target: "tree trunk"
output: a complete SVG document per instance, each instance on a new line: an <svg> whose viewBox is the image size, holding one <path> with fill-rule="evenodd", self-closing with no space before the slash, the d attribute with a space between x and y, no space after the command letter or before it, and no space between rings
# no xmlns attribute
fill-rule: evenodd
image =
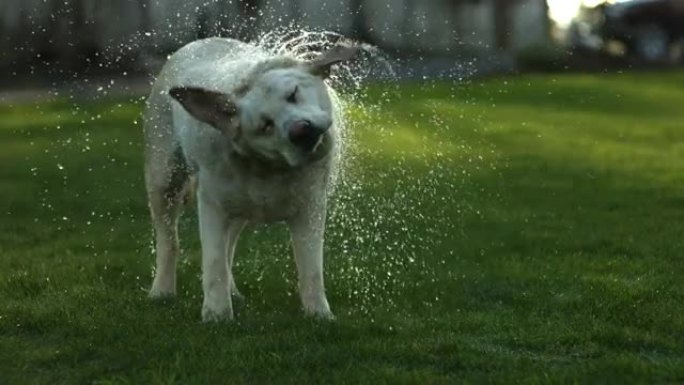
<svg viewBox="0 0 684 385"><path fill-rule="evenodd" d="M260 0L240 0L239 3L241 6L241 11L245 16L255 18L258 16L260 5Z"/></svg>
<svg viewBox="0 0 684 385"><path fill-rule="evenodd" d="M372 43L373 41L366 17L365 6L365 0L352 0L349 2L352 21L352 37L363 42Z"/></svg>
<svg viewBox="0 0 684 385"><path fill-rule="evenodd" d="M294 20L299 23L301 23L302 6L301 7L300 0L290 0L290 12L293 20Z"/></svg>
<svg viewBox="0 0 684 385"><path fill-rule="evenodd" d="M238 2L241 15L240 24L236 29L239 36L242 40L251 40L257 36L257 23L260 14L261 0L239 0Z"/></svg>
<svg viewBox="0 0 684 385"><path fill-rule="evenodd" d="M539 0L542 4L544 16L543 20L544 26L544 30L546 34L544 38L545 38L545 42L548 43L551 39L551 21L549 13L549 6L547 0Z"/></svg>
<svg viewBox="0 0 684 385"><path fill-rule="evenodd" d="M150 5L149 0L139 0L138 5L141 21L140 29L144 32L151 32L152 27L152 23L150 15Z"/></svg>
<svg viewBox="0 0 684 385"><path fill-rule="evenodd" d="M415 27L414 23L415 21L415 17L416 5L414 0L406 0L404 8L404 15L403 20L401 26L401 31L404 40L408 42L409 40L408 36L409 36L415 32Z"/></svg>
<svg viewBox="0 0 684 385"><path fill-rule="evenodd" d="M495 7L494 12L495 34L496 45L497 49L504 51L508 50L510 48L511 24L511 11L514 1L512 0L494 0L494 5Z"/></svg>

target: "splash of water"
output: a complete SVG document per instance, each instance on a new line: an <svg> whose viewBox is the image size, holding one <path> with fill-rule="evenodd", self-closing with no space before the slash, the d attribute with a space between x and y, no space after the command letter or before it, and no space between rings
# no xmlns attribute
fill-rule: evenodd
<svg viewBox="0 0 684 385"><path fill-rule="evenodd" d="M364 86L369 80L388 79L396 78L390 59L380 50L376 47L365 43L352 41L343 35L333 31L319 31L302 29L294 26L290 26L269 31L257 37L252 43L261 50L265 51L268 56L289 56L304 61L312 60L323 52L338 44L346 44L353 45L359 48L360 53L354 60L348 61L335 65L329 77L326 81L332 101L334 105L335 120L339 137L339 152L340 160L331 178L332 182L330 187L333 192L344 171L345 160L354 155L345 151L353 141L353 128L346 112L353 106L364 106L363 100L366 90Z"/></svg>
<svg viewBox="0 0 684 385"><path fill-rule="evenodd" d="M379 240L379 221L370 229L364 213L355 206L359 199L374 201L379 199L360 195L365 181L354 173L347 174L346 170L353 171L360 146L356 139L356 128L368 123L365 119L351 119L349 111L354 108L361 116L370 116L373 110L381 110L381 100L376 100L377 105L369 101L367 84L372 81L397 78L390 59L379 49L371 45L352 41L337 32L305 30L291 27L273 30L258 37L254 44L274 56L291 56L304 61L310 60L337 44L352 44L360 48L361 54L354 60L341 63L333 67L330 77L326 80L331 98L335 106L335 119L340 137L340 158L333 176L332 196L326 236L335 259L326 270L333 282L343 282L344 291L348 299L358 304L359 310L368 313L379 301L391 305L393 296L386 284L380 283L393 276L391 272L381 280L375 280L376 272L366 268L375 262L371 258L378 255L377 251L369 250L368 246ZM279 251L286 256L289 252L286 246ZM362 248L354 248L355 243Z"/></svg>
<svg viewBox="0 0 684 385"><path fill-rule="evenodd" d="M338 296L345 296L360 311L371 313L377 305L394 307L404 293L418 289L423 282L434 281L441 264L434 265L426 256L432 256L438 243L455 236L465 237L458 219L441 214L435 209L422 210L429 200L445 205L457 205L459 212L471 210L465 197L459 200L452 197L463 191L471 176L459 162L486 167L486 160L468 155L455 159L453 154L436 152L428 155L414 155L412 147L401 151L387 163L387 170L367 172L364 162L374 157L376 149L360 141L357 131L372 125L382 138L374 146L390 146L389 141L406 121L386 114L386 106L394 102L392 95L400 88L392 60L375 47L359 42L362 52L359 59L335 66L328 82L334 99L339 106L337 119L341 133L344 151L334 196L331 203L326 243L327 274L330 290ZM281 28L261 35L253 43L271 55L286 55L308 60L347 38L335 32ZM257 285L261 275L258 268L263 264L280 264L279 260L290 259L291 252L286 242L279 242L277 247L265 250L259 245L251 246L237 257L237 264L249 267L248 277L238 277L238 281L251 280ZM97 145L107 159L109 149L121 144L94 143L89 139L90 123L101 119L101 115L86 113L77 103L73 103L73 110L82 125L82 139L60 144L57 160L77 155L81 151L91 151L91 146ZM432 129L436 149L440 149L440 134L456 129L454 123L445 120L435 106L425 105L420 117L428 132ZM111 225L122 219L147 224L146 212L138 218L131 211L105 212L96 207L89 217L94 223ZM42 196L46 209L59 225L74 222L54 209L46 186ZM181 224L187 234L196 234L196 219L189 215L184 217ZM103 86L85 82L80 87L92 87L100 96L111 96L106 92L114 85L113 81ZM151 238L132 234L139 246L138 254L143 255ZM101 165L102 171L129 166L112 156L112 161ZM369 93L367 83L389 79L380 92ZM107 254L108 245L89 245L94 253ZM64 169L64 188L71 188L66 178L72 168L60 163ZM418 173L410 168L412 163L417 163L426 171ZM468 143L455 143L468 154ZM117 180L136 189L140 187L129 181ZM141 153L140 145L131 145L133 151ZM104 191L107 187L97 186L94 192ZM144 34L136 44L144 44ZM442 258L454 258L453 253ZM132 101L140 104L140 97ZM181 265L189 260L183 257Z"/></svg>
<svg viewBox="0 0 684 385"><path fill-rule="evenodd" d="M343 155L338 177L338 185L332 200L326 237L329 251L327 258L332 260L326 272L349 300L356 304L357 310L369 314L378 307L394 308L402 294L435 280L441 264L434 264L425 258L439 242L463 231L459 224L446 215L427 217L420 212L427 198L446 204L463 205L461 201L443 196L445 189L457 194L468 181L468 175L454 165L449 156L438 153L420 160L430 171L421 176L409 170L411 154L401 154L387 166L400 172L402 178L396 179L397 172L366 173L363 162L374 158L374 149L359 141L358 130L371 126L390 138L402 123L398 118L387 116L386 107L393 103L392 94L400 94L393 62L377 48L366 44L360 44L363 53L358 60L343 63L335 67L329 80L331 93L339 108L338 124L342 135ZM344 36L335 32L283 29L266 33L258 38L255 44L271 54L293 56L302 60L309 60L337 43L350 41ZM432 109L422 115L427 125L437 131L448 131L450 124L440 117L436 109ZM390 80L380 87L382 91L371 96L367 84ZM395 189L391 192L383 191L389 183ZM284 246L279 252L286 256L290 251ZM438 301L439 297L431 297L427 304ZM383 116L383 122L379 125L377 116ZM349 110L354 110L354 119L350 118ZM442 263L453 255L444 255ZM376 190L383 195L371 195Z"/></svg>

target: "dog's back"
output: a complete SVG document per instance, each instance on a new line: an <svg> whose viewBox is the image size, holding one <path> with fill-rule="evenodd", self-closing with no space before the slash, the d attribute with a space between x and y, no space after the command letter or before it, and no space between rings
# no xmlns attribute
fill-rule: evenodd
<svg viewBox="0 0 684 385"><path fill-rule="evenodd" d="M182 84L189 86L228 90L238 86L241 78L245 77L255 59L263 58L267 54L256 47L236 40L224 38L209 38L193 42L181 48L169 58L156 79L147 101L143 115L144 137L145 135L146 179L148 189L152 186L169 185L172 193L183 188L181 181L187 180L188 166L180 142L182 134L178 130L188 128L187 122L174 122L174 120L184 119L186 115L184 111L178 111L179 107L174 105L168 92L171 87ZM216 134L208 130L205 134L210 135ZM175 164L169 165L169 160ZM180 181L174 184L174 180ZM174 119L174 108L176 112Z"/></svg>
<svg viewBox="0 0 684 385"><path fill-rule="evenodd" d="M182 85L204 88L219 88L225 90L237 86L238 80L244 78L254 62L267 57L267 53L255 46L232 39L222 38L208 38L193 42L183 47L171 56L156 79L152 94L166 91L173 85L184 84Z"/></svg>
<svg viewBox="0 0 684 385"><path fill-rule="evenodd" d="M171 56L160 72L153 86L145 108L144 117L144 128L148 145L163 146L163 138L171 134L172 126L172 100L167 91L174 85L181 85L214 89L231 90L238 86L241 79L245 77L256 59L266 58L266 52L256 47L236 40L224 38L208 38L193 42L183 47Z"/></svg>

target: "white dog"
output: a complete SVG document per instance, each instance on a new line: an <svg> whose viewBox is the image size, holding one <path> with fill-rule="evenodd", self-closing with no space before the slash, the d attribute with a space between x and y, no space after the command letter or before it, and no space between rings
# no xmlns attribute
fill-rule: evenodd
<svg viewBox="0 0 684 385"><path fill-rule="evenodd" d="M144 114L146 151L145 179L156 239L156 269L150 297L174 296L176 288L176 261L179 251L177 222L181 204L190 189L191 180L196 180L200 238L202 249L203 321L233 318L231 294L239 296L232 273L233 254L240 233L246 223L256 221L286 221L290 228L298 275L301 300L306 314L329 318L333 317L325 295L323 277L323 240L325 223L327 191L338 148L335 105L324 82L332 65L356 56L357 47L339 45L308 62L285 56L272 56L255 46L229 39L211 38L190 43L171 56L155 82Z"/></svg>

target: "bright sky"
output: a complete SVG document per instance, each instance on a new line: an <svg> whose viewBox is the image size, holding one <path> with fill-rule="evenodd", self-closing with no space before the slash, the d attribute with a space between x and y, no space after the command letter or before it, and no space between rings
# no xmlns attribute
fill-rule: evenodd
<svg viewBox="0 0 684 385"><path fill-rule="evenodd" d="M577 13L581 3L591 7L607 1L605 0L547 0L549 6L551 18L555 21L562 27L567 26ZM628 1L630 0L608 0L608 2L615 2Z"/></svg>

